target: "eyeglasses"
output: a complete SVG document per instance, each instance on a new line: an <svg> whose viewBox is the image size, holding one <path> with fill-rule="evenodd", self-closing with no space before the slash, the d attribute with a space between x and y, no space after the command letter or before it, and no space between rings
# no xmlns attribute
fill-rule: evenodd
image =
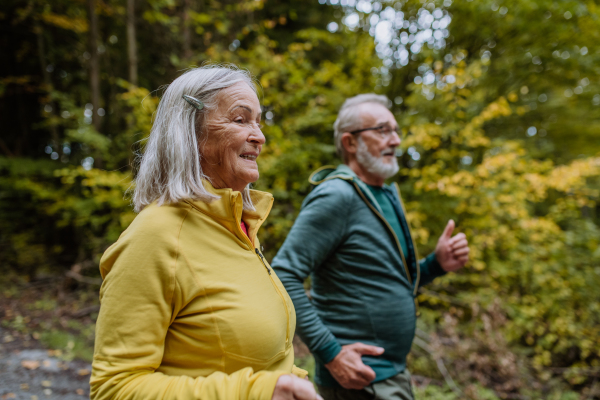
<svg viewBox="0 0 600 400"><path fill-rule="evenodd" d="M396 129L391 128L389 125L379 125L381 126L365 128L357 130L351 131L348 133L355 134L360 133L366 131L371 131L369 130L375 131L382 137L388 137L392 135L394 133L400 136L396 127Z"/></svg>

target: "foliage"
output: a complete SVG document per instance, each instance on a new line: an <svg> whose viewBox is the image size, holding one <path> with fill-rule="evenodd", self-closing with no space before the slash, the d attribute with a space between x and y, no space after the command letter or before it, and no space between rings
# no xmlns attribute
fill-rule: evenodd
<svg viewBox="0 0 600 400"><path fill-rule="evenodd" d="M0 218L3 235L0 250L3 269L12 266L33 279L37 270L48 268L63 269L75 263L85 261L91 254L97 262L107 242L116 240L121 231L133 220L134 215L124 195L130 184L129 174L103 171L96 169L87 170L82 167L68 168L55 168L60 166L50 162L19 159L0 159L0 189L3 195L0 199Z"/></svg>
<svg viewBox="0 0 600 400"><path fill-rule="evenodd" d="M437 399L465 398L444 385L435 360L442 360L466 397L477 399L514 398L577 399L579 393L592 399L600 365L600 205L600 152L598 130L600 77L598 40L600 9L593 1L466 1L312 2L265 0L186 2L151 0L137 3L138 86L129 81L124 2L98 0L101 109L90 108L88 16L83 3L67 0L52 2L11 0L0 6L7 60L0 68L0 115L6 127L0 145L0 269L17 271L31 280L48 271L62 272L76 265L97 263L103 251L134 218L127 196L135 171L135 158L149 132L160 94L152 91L170 81L188 66L211 62L234 63L250 70L260 84L267 142L260 159L261 177L255 187L272 192L277 200L260 238L271 258L285 238L310 187L306 178L316 167L337 163L331 127L344 98L369 91L387 94L406 138L402 143L401 172L397 177L421 253L430 252L449 217L470 238L472 261L462 272L445 276L421 291L420 330L427 333L428 352L415 345L408 364L416 375L433 383L416 389L419 396ZM47 339L56 342L67 336L49 333ZM12 319L14 329L26 327L23 320ZM101 118L100 129L94 129L91 117ZM312 369L311 356L298 361Z"/></svg>

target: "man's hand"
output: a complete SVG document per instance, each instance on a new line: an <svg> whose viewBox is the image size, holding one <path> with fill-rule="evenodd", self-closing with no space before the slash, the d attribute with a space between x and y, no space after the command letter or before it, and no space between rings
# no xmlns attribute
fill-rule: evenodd
<svg viewBox="0 0 600 400"><path fill-rule="evenodd" d="M323 400L323 398L317 394L312 383L306 379L301 379L294 375L283 375L278 378L273 394L272 400Z"/></svg>
<svg viewBox="0 0 600 400"><path fill-rule="evenodd" d="M355 389L359 390L370 384L376 377L375 372L369 367L362 362L361 355L372 355L377 356L383 353L384 349L380 347L368 345L361 343L354 343L352 344L343 346L340 352L332 361L325 365L333 376L341 386L347 389Z"/></svg>
<svg viewBox="0 0 600 400"><path fill-rule="evenodd" d="M470 250L468 246L468 242L464 233L460 233L453 237L451 236L455 226L454 220L449 220L447 225L443 233L439 239L435 250L436 258L444 270L448 272L457 270L463 267L468 262Z"/></svg>

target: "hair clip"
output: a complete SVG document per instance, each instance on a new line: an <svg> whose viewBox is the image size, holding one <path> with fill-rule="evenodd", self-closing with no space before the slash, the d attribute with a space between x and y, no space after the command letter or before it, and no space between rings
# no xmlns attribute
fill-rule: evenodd
<svg viewBox="0 0 600 400"><path fill-rule="evenodd" d="M199 110L203 109L204 105L202 102L195 98L187 95L182 95L183 99L187 101L188 103L194 107Z"/></svg>

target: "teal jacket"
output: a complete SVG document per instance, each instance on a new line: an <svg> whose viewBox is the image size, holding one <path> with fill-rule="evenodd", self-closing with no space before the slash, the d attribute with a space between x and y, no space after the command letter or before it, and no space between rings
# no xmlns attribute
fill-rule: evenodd
<svg viewBox="0 0 600 400"><path fill-rule="evenodd" d="M376 376L375 382L387 379L405 370L406 357L411 347L416 325L416 308L415 297L419 286L445 273L432 254L420 262L408 228L397 185L383 187L392 202L401 224L410 254L404 254L394 231L383 217L381 208L366 186L347 165L340 165L337 169L330 167L321 168L312 174L310 180L316 186L303 203L300 213L283 245L271 264L293 300L297 317L297 332L316 358L316 382L323 386L339 386L324 366L341 351L341 346L358 342L383 347L386 351L380 356L363 356L363 362L375 370ZM311 275L311 301L306 295L303 283Z"/></svg>

